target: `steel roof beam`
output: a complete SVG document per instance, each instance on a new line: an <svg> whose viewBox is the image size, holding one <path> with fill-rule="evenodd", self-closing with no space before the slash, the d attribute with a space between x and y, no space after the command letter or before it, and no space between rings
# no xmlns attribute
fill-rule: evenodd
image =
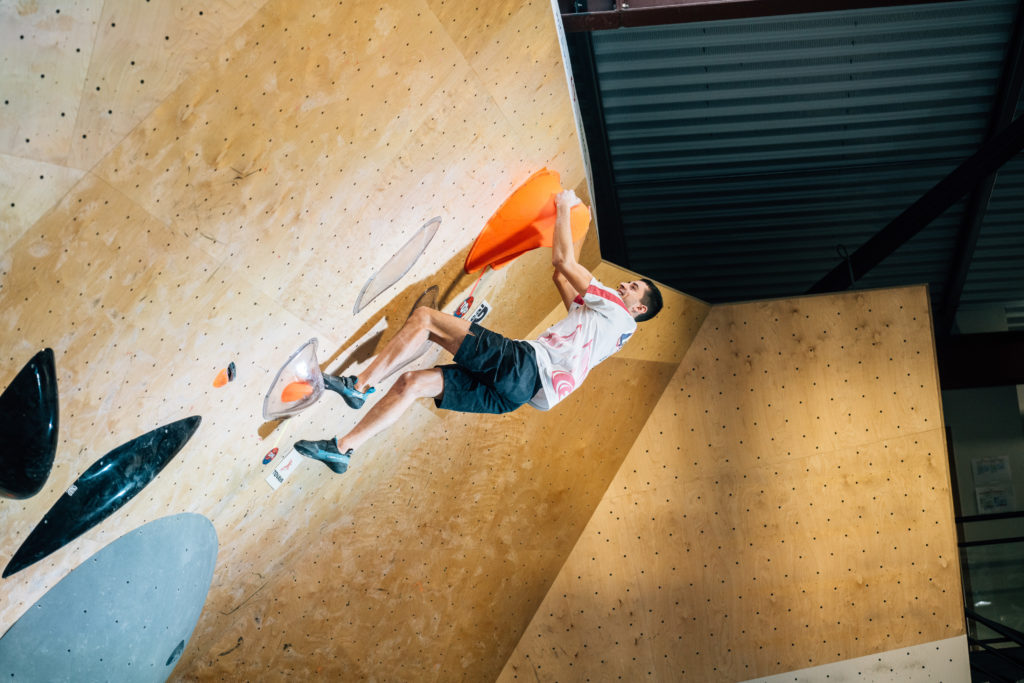
<svg viewBox="0 0 1024 683"><path fill-rule="evenodd" d="M816 293L845 290L918 233L939 216L1024 148L1024 116L1020 116L998 134L980 146L978 150L854 252L809 289L807 293Z"/></svg>
<svg viewBox="0 0 1024 683"><path fill-rule="evenodd" d="M947 278L942 306L936 317L936 331L939 335L948 334L952 329L986 211L994 188L997 174L992 173L970 195L960 229L953 257L954 261ZM1024 0L1019 0L1014 25L1008 45L987 131L988 140L1006 127L1014 116L1024 83Z"/></svg>

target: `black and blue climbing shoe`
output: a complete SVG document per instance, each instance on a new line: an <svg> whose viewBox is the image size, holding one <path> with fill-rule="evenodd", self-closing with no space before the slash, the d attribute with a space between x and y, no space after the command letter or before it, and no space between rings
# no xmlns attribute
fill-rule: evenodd
<svg viewBox="0 0 1024 683"><path fill-rule="evenodd" d="M326 388L339 394L351 408L356 409L360 408L363 404L366 397L375 390L372 386L365 392L359 392L356 388L357 380L356 376L337 377L325 374L323 377Z"/></svg>
<svg viewBox="0 0 1024 683"><path fill-rule="evenodd" d="M336 473L341 474L347 471L348 465L354 449L350 449L344 453L340 452L335 439L317 441L301 440L294 444L295 450L304 456L323 462L327 466Z"/></svg>

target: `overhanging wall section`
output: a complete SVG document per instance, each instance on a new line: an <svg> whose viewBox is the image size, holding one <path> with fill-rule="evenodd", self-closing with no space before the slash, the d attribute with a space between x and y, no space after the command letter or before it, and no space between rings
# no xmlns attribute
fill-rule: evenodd
<svg viewBox="0 0 1024 683"><path fill-rule="evenodd" d="M123 54L118 36L136 20L138 43L179 40L183 27L161 22L141 6L112 17L116 3L81 3L37 20L54 34L25 29L25 43L59 43L80 70L78 82L59 99L87 107L47 146L21 147L19 130L37 111L10 105L18 122L5 122L6 154L53 163L82 163L59 189L18 200L17 228L0 234L0 386L43 346L55 351L60 399L60 441L50 480L35 498L0 503L0 561L6 562L57 498L102 454L159 425L193 414L204 419L193 439L145 490L109 519L39 563L2 581L0 633L64 576L110 542L149 521L180 512L198 512L214 522L221 547L206 609L179 663L179 672L219 670L293 671L348 677L376 669L376 660L319 658L319 642L332 649L335 626L321 620L318 604L289 599L323 578L332 603L345 593L349 576L322 568L349 565L358 576L389 576L396 538L371 522L382 506L401 508L403 521L419 530L448 528L451 509L424 504L408 509L410 497L391 495L400 480L444 499L449 481L429 475L436 457L459 476L478 476L447 445L474 436L461 422L443 422L429 406L416 406L404 427L365 446L343 477L306 460L276 493L269 488L263 457L273 446L286 453L296 439L323 438L349 429L360 416L332 395L285 423L264 423L259 409L276 370L306 339L318 337L325 371L356 371L406 319L413 303L428 286L439 286L442 306L453 311L475 280L460 271L470 245L488 218L515 187L544 165L560 171L566 187L580 187L584 174L552 8L546 0L477 8L436 1L293 3L273 0L223 16L215 2L183 23L225 22L188 48L188 69L163 72L153 54L185 59L184 52L151 50L145 75L88 78L88 55ZM493 276L476 292L495 306L487 322L513 337L526 334L559 300L550 280L550 254L538 250ZM356 317L351 308L362 284L435 214L443 218L438 235L405 277ZM447 545L418 556L414 573L432 618L439 600L462 613L453 585L424 582L447 567ZM253 614L275 618L273 656L266 656ZM404 660L431 670L442 652L414 647ZM336 525L360 535L356 543L319 545ZM211 381L232 361L238 379L217 390ZM169 78L138 100L137 79ZM37 172L35 163L17 167L26 187ZM345 614L364 633L367 621L358 608ZM373 604L384 596L375 583L361 596ZM113 125L101 112L129 112L133 112ZM503 443L516 430L488 437ZM359 542L378 552L359 556ZM455 644L444 655L461 661Z"/></svg>
<svg viewBox="0 0 1024 683"><path fill-rule="evenodd" d="M191 679L324 675L382 680L493 680L514 648L633 443L707 313L706 303L666 290L666 310L655 320L645 324L620 352L594 369L583 386L550 412L526 408L501 416L443 413L418 405L411 420L351 471L364 486L356 500L335 499L335 515L322 520L288 565L253 587L249 599L209 612L200 624L190 660L179 669ZM602 263L595 275L611 286L633 275ZM556 309L548 318L557 319L565 313ZM545 321L530 336L542 333Z"/></svg>

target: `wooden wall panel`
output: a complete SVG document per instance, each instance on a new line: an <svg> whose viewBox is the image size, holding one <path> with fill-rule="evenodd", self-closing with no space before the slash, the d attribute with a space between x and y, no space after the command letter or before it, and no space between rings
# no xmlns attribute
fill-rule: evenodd
<svg viewBox="0 0 1024 683"><path fill-rule="evenodd" d="M363 2L317 12L284 4L266 7L243 35L235 36L235 52L210 65L212 78L185 84L96 169L101 175L154 214L175 225L217 258L230 259L247 273L271 278L267 285L282 303L328 323L341 304L334 293L360 289L366 275L359 268L343 268L331 254L348 254L345 264L383 264L431 215L441 215L444 227L432 254L449 253L470 242L506 194L540 166L572 154L576 161L559 168L569 186L583 177L575 135L537 137L530 126L506 119L438 19L425 7L403 9ZM557 49L549 48L541 72L560 64ZM152 160L128 175L123 169L134 160ZM368 34L361 16L370 16L375 30ZM179 144L169 149L164 143L171 131ZM562 107L569 106L562 78ZM275 138L275 131L287 131L288 138Z"/></svg>
<svg viewBox="0 0 1024 683"><path fill-rule="evenodd" d="M927 295L923 287L714 307L504 670L499 680L640 680L740 681L959 636L964 632L955 531Z"/></svg>
<svg viewBox="0 0 1024 683"><path fill-rule="evenodd" d="M97 23L104 4L102 0L76 0L59 4L27 0L0 4L0 88L3 94L3 115L0 119L0 153L56 164L66 163L72 142L76 117L92 53Z"/></svg>
<svg viewBox="0 0 1024 683"><path fill-rule="evenodd" d="M523 145L527 147L547 139L576 140L577 134L573 116L563 116L566 75L554 69L540 73L530 68L531 61L561 60L558 44L551 32L556 29L541 18L529 4L500 2L480 4L469 12L463 3L451 0L429 0L429 5L459 48L485 89L499 108L504 118L515 125ZM552 157L551 167L555 169L576 168L582 161L576 147L565 147ZM565 187L574 187L574 183L565 183Z"/></svg>
<svg viewBox="0 0 1024 683"><path fill-rule="evenodd" d="M214 0L210 2L140 3L127 0L48 2L22 0L0 4L0 88L4 102L0 122L0 250L4 250L59 200L71 186L187 77L204 67L210 56L265 0Z"/></svg>
<svg viewBox="0 0 1024 683"><path fill-rule="evenodd" d="M504 417L438 413L419 405L413 421L388 438L353 469L387 471L359 501L337 498L337 514L304 538L302 552L237 609L215 608L194 637L194 659L181 669L191 678L312 676L318 673L376 680L488 680L497 676L625 455L707 311L707 305L670 291L664 315L644 326L623 352L596 368L583 387L557 409L546 413L526 408ZM610 283L631 274L603 264L595 272Z"/></svg>
<svg viewBox="0 0 1024 683"><path fill-rule="evenodd" d="M0 253L5 252L49 209L59 200L82 175L82 170L65 167L73 139L75 121L91 57L97 21L103 5L100 0L83 0L56 5L35 0L0 3Z"/></svg>
<svg viewBox="0 0 1024 683"><path fill-rule="evenodd" d="M118 143L183 81L207 68L211 53L216 53L227 38L237 31L266 0L187 0L183 2L137 2L133 0L105 0L102 4L102 13L94 27L95 37L81 99L77 108L68 165L88 170Z"/></svg>
<svg viewBox="0 0 1024 683"><path fill-rule="evenodd" d="M68 192L79 179L184 80L204 67L211 55L265 0L225 0L141 3L128 0L40 2L35 0L0 3L0 90L3 99L0 120L0 252L5 251Z"/></svg>
<svg viewBox="0 0 1024 683"><path fill-rule="evenodd" d="M137 2L130 0L71 0L63 2L16 1L0 5L0 64L3 70L4 122L1 127L3 153L88 170L185 78L206 67L211 52L240 27L265 0L213 0L181 3Z"/></svg>
<svg viewBox="0 0 1024 683"><path fill-rule="evenodd" d="M425 401L396 429L366 445L344 477L305 461L276 493L264 482L272 467L259 464L268 449L346 431L361 417L332 395L287 422L264 424L259 410L274 373L295 348L317 336L325 369L356 371L403 321L420 292L437 284L450 311L476 281L458 271L483 223L518 184L543 165L558 169L567 188L585 183L550 2L517 3L511 12L426 1L293 3L276 0L263 5L235 31L210 29L185 5L155 24L144 7L105 3L102 12L75 18L101 36L94 49L116 61L91 67L80 83L124 93L125 112L155 107L121 140L114 120L98 144L74 147L79 160L100 156L63 195L52 191L34 223L10 234L0 260L0 317L9 333L0 340L0 382L8 383L30 356L47 345L56 352L61 411L60 442L53 472L43 492L26 501L0 501L0 562L6 562L49 507L81 472L111 449L161 424L196 413L204 419L197 434L156 480L115 515L43 561L3 581L0 632L66 574L112 540L156 517L187 511L209 516L217 529L221 550L207 605L176 672L179 679L307 677L320 673L334 678L495 677L682 357L708 307L676 293L664 318L641 333L560 411L487 418L440 414ZM559 301L550 280L550 253L536 252L494 275L479 290L496 308L487 322L512 336L529 334ZM444 219L436 239L404 279L356 317L351 310L360 287L429 217ZM161 92L134 87L130 50L151 40L162 21L178 37L193 32L204 57L153 48L144 65L167 79L175 68L153 57L197 65L179 85ZM89 94L79 122L105 126L101 100ZM211 386L218 371L234 360L239 378L219 390ZM247 5L222 10L240 22ZM60 157L72 142L62 132ZM122 22L141 24L131 37Z"/></svg>
<svg viewBox="0 0 1024 683"><path fill-rule="evenodd" d="M82 177L83 172L63 166L7 155L0 155L0 224L0 253L6 252L14 243Z"/></svg>

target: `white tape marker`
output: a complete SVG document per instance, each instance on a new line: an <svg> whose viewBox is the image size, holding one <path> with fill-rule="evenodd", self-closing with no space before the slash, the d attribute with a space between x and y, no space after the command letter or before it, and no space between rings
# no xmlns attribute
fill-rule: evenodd
<svg viewBox="0 0 1024 683"><path fill-rule="evenodd" d="M266 479L267 483L275 490L279 488L284 482L298 466L298 464L303 458L294 448L289 451L287 455L277 466Z"/></svg>

